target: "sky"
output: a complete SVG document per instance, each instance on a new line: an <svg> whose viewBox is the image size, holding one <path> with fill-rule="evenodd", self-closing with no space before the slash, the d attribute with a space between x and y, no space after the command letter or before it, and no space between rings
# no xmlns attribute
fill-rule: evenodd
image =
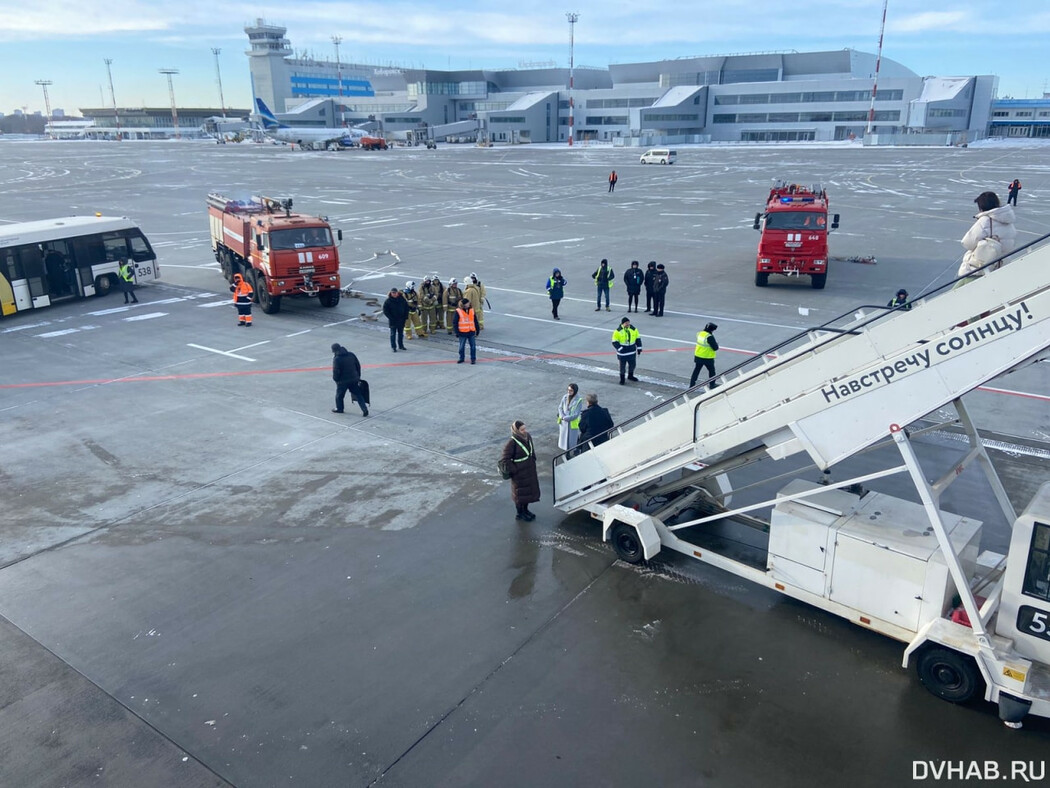
<svg viewBox="0 0 1050 788"><path fill-rule="evenodd" d="M288 0L282 4L231 0L0 0L0 113L45 111L43 90L36 82L47 79L51 107L76 116L80 108L112 105L105 59L110 58L115 100L120 107L170 107L168 80L158 69L179 69L172 82L178 107L219 107L218 72L227 108L249 108L252 102L244 26L258 19L286 27L294 53L335 61L334 36L340 36L339 62L435 69L512 68L569 65L570 26L565 13L575 11L574 60L577 67L595 67L668 58L780 51L859 50L877 52L883 0L824 0L808 3L766 0L670 0L651 4L633 0L574 0L501 3L472 0L386 0L382 1ZM1035 98L1050 90L1050 4L1045 0L949 0L889 0L882 54L923 76L998 74L1000 97Z"/></svg>

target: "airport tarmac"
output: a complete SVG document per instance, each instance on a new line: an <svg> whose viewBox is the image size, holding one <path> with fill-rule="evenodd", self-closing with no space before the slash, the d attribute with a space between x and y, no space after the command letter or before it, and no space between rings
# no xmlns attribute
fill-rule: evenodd
<svg viewBox="0 0 1050 788"><path fill-rule="evenodd" d="M903 285L915 297L953 278L977 194L1020 177L1019 243L1050 233L1050 148L865 149L858 147L684 147L675 166L639 166L638 151L608 147L422 148L330 153L251 145L0 142L0 192L8 222L98 211L136 219L158 251L163 281L139 290L140 304L125 307L116 294L0 319L0 435L4 514L0 530L0 785L467 785L884 786L911 783L922 764L980 761L1045 765L1050 723L1031 719L1020 732L1004 729L990 703L956 707L935 699L900 664L904 646L675 554L639 568L619 562L588 516L564 516L549 504L556 407L568 381L597 393L618 422L681 392L689 381L695 332L710 320L719 324L719 369L864 304L882 305ZM207 192L294 198L297 210L325 214L342 233L342 273L356 294L331 309L297 301L241 330L209 245ZM824 185L840 218L826 290L814 291L804 279L754 287L754 215L777 177ZM966 396L978 425L998 441L995 458L1018 508L1050 474L1050 369L1039 363ZM476 366L459 365L448 335L410 341L408 353L392 355L378 305L389 288L434 272L461 279L476 271L490 299ZM631 259L663 261L671 279L666 317L635 316L644 341L637 384L619 387L610 336L625 309L622 282L612 289L613 311L595 312L591 273L604 256L619 276ZM536 439L545 494L534 523L518 523L495 462L514 418L525 420ZM372 390L371 416L332 414L331 342L357 352ZM944 505L989 522L985 547L1004 548L1007 525L982 483L954 488ZM552 321L543 282L556 265L569 279L560 321ZM963 447L930 438L918 450L949 469ZM615 194L605 191L610 169L620 176Z"/></svg>

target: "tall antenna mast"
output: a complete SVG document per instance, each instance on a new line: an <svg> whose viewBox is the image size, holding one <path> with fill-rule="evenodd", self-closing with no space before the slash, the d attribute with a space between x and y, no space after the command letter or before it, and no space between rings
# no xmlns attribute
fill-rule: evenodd
<svg viewBox="0 0 1050 788"><path fill-rule="evenodd" d="M566 14L570 27L570 64L569 87L569 106L568 129L568 145L572 148L574 135L574 98L573 94L574 82L574 25L578 20L579 14L575 12L567 12Z"/></svg>
<svg viewBox="0 0 1050 788"><path fill-rule="evenodd" d="M112 106L114 111L115 124L116 130L116 137L117 141L121 141L121 135L119 119L119 115L116 102L111 71L111 65L113 61L111 58L105 58L104 61L106 65Z"/></svg>
<svg viewBox="0 0 1050 788"><path fill-rule="evenodd" d="M225 104L224 99L221 75L219 56L221 52L221 48L212 48L211 50L215 58L216 69L218 85L220 96L220 105L223 119L226 118Z"/></svg>
<svg viewBox="0 0 1050 788"><path fill-rule="evenodd" d="M881 59L886 18L888 0L883 0L882 19L878 44L876 64L867 125L865 136L872 134L874 119L874 110Z"/></svg>
<svg viewBox="0 0 1050 788"><path fill-rule="evenodd" d="M52 80L41 79L35 81L35 84L42 87L43 91L46 112L45 135L49 138L53 138L53 132L51 110L47 87L53 84Z"/></svg>

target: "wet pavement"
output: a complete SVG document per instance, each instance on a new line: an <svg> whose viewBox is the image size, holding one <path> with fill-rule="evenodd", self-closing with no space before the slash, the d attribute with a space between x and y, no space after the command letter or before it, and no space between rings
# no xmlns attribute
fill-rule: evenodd
<svg viewBox="0 0 1050 788"><path fill-rule="evenodd" d="M1044 763L1050 724L1035 719L1020 732L1005 730L988 703L956 708L929 695L900 664L903 646L676 554L638 568L619 562L588 517L551 509L549 460L556 448L555 408L568 380L597 393L620 421L685 388L697 323L718 321L725 365L863 303L883 303L904 280L912 291L950 277L976 193L1050 157L1050 150L684 150L674 168L630 167L630 151L522 149L301 153L266 146L0 144L0 182L15 220L98 210L135 217L158 250L164 282L139 290L140 305L126 309L113 297L66 303L0 320L0 434L4 516L0 529L0 783L14 785L762 785L905 785L932 762ZM205 193L234 190L294 196L298 209L324 211L343 232L342 269L359 294L330 310L298 302L241 330L208 246ZM824 180L842 217L841 255L876 254L877 265L840 264L819 293L798 282L757 290L750 273L757 236L749 227L772 176ZM407 354L392 354L371 298L433 271L460 278L476 270L490 291L478 366L457 366L450 336L411 341ZM1016 373L966 399L979 423L1005 442L995 456L1019 506L1045 474L1050 405L1046 364ZM599 258L666 261L673 281L665 319L637 316L645 345L636 386L618 387L609 336L623 311L594 313L589 274ZM515 417L525 419L537 442L545 498L533 523L518 523L494 462ZM359 354L373 393L370 417L332 414L329 344L336 340ZM986 546L1002 547L1006 528L981 485L954 488L945 505L989 521ZM1027 240L1050 229L1038 172L1025 176ZM542 282L554 264L570 279L561 322L552 322ZM950 441L929 439L919 449L947 468L961 452ZM610 163L622 174L614 196L600 191Z"/></svg>

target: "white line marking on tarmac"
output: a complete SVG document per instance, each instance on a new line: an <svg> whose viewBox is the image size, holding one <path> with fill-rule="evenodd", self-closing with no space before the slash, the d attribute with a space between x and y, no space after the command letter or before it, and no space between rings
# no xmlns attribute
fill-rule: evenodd
<svg viewBox="0 0 1050 788"><path fill-rule="evenodd" d="M43 327L50 325L50 321L46 321L40 323L14 327L4 329L1 333L8 333Z"/></svg>
<svg viewBox="0 0 1050 788"><path fill-rule="evenodd" d="M89 312L88 315L93 316L104 316L112 314L120 313L129 311L129 306L124 306L122 307L112 308L104 310Z"/></svg>
<svg viewBox="0 0 1050 788"><path fill-rule="evenodd" d="M51 332L35 335L40 338L51 338L69 334L76 333L80 330L74 328Z"/></svg>
<svg viewBox="0 0 1050 788"><path fill-rule="evenodd" d="M255 359L244 356L238 355L232 352L220 350L187 342L187 346L210 352L251 362L257 361Z"/></svg>
<svg viewBox="0 0 1050 788"><path fill-rule="evenodd" d="M312 329L308 329L301 331L290 334L284 335L285 338L289 338L297 336L308 333L312 332Z"/></svg>
<svg viewBox="0 0 1050 788"><path fill-rule="evenodd" d="M269 343L271 340L263 340L255 343L235 348L229 352L236 352L248 349L265 344Z"/></svg>
<svg viewBox="0 0 1050 788"><path fill-rule="evenodd" d="M579 237L577 238L571 238L541 242L518 245L513 246L512 248L532 248L558 244L579 242L586 239Z"/></svg>
<svg viewBox="0 0 1050 788"><path fill-rule="evenodd" d="M212 302L197 304L197 306L203 308L207 308L232 304L232 301L222 301Z"/></svg>
<svg viewBox="0 0 1050 788"><path fill-rule="evenodd" d="M158 312L160 313L150 313L123 318L124 322L129 322L147 320L165 316L169 313Z"/></svg>

